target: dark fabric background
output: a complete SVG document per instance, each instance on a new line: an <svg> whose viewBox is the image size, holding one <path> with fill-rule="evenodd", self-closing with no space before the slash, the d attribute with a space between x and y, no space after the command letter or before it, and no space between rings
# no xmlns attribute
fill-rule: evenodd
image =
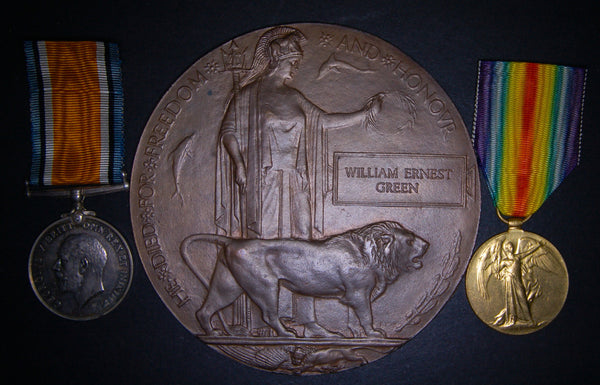
<svg viewBox="0 0 600 385"><path fill-rule="evenodd" d="M0 267L4 340L2 344L2 371L17 383L108 384L540 384L587 383L598 377L599 301L598 165L600 110L599 18L589 1L323 1L107 1L14 1L3 12L3 27L9 36L2 55L8 87L4 87L3 161L2 242L4 253ZM261 27L294 22L322 22L343 25L373 34L394 44L428 71L452 98L467 126L471 130L478 59L535 61L584 66L589 69L585 106L582 162L526 225L526 229L543 235L561 251L570 272L570 291L563 311L549 326L534 334L515 338L492 331L477 319L467 303L463 281L441 312L421 333L399 350L367 366L332 375L297 377L273 374L246 367L212 350L186 331L164 306L149 282L135 250L129 217L127 192L86 199L86 205L123 232L134 252L135 272L131 290L118 309L103 318L87 322L66 321L50 313L37 300L28 283L27 258L37 234L72 206L68 199L25 198L24 182L29 173L29 116L22 42L28 39L111 40L120 45L126 102L126 168L129 173L139 136L159 99L183 71L206 53L232 38ZM476 246L506 227L497 218L486 187L482 182L482 212Z"/></svg>

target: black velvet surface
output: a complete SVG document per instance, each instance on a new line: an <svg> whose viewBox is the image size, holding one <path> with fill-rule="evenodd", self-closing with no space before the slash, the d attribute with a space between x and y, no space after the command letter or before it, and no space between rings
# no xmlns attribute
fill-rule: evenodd
<svg viewBox="0 0 600 385"><path fill-rule="evenodd" d="M562 1L319 1L77 1L15 2L5 7L3 27L9 38L3 45L4 82L3 169L2 233L3 261L0 265L4 340L2 344L2 372L16 383L61 384L526 384L592 383L597 379L600 251L598 185L600 108L599 15L592 2ZM37 300L28 282L27 259L34 240L45 227L71 208L69 199L26 198L24 183L29 174L29 113L23 49L23 40L107 40L120 44L126 109L126 171L130 171L139 136L159 99L184 70L209 51L236 36L262 27L295 22L321 22L343 25L370 33L392 43L426 69L452 98L470 131L472 124L478 59L536 61L588 67L581 163L525 226L546 238L561 251L570 273L570 290L564 309L550 325L535 334L517 337L496 333L478 320L467 303L463 280L440 314L404 347L367 366L331 375L300 377L272 374L238 364L195 339L164 306L148 280L135 249L129 216L127 192L88 198L85 205L125 234L134 254L134 280L129 294L115 311L97 320L85 322L66 321L50 313ZM506 227L497 218L486 186L482 179L482 211L476 247Z"/></svg>

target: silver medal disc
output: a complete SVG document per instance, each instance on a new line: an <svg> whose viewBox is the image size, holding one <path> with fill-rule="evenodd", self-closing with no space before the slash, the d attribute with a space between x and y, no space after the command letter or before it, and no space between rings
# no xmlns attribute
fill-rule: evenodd
<svg viewBox="0 0 600 385"><path fill-rule="evenodd" d="M120 303L127 293L131 284L133 268L131 253L123 236L109 224L95 216L87 215L74 215L65 217L49 225L38 237L31 251L29 261L29 274L30 282L37 297L50 311L62 317L73 320L91 320L109 313Z"/></svg>

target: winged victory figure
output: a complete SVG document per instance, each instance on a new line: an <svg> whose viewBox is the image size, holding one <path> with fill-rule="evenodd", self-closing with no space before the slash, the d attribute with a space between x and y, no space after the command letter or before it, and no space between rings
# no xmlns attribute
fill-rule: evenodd
<svg viewBox="0 0 600 385"><path fill-rule="evenodd" d="M488 299L488 284L492 277L504 283L504 306L495 317L493 324L498 327L525 326L538 326L531 313L531 305L535 299L542 295L542 289L536 275L539 269L552 273L556 270L557 262L552 254L545 248L543 243L528 237L522 237L513 242L501 237L490 245L478 263L477 276L477 288L483 298Z"/></svg>

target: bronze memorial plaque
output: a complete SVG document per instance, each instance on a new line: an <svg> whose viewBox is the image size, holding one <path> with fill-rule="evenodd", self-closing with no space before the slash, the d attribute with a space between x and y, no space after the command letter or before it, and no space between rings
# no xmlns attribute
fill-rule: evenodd
<svg viewBox="0 0 600 385"><path fill-rule="evenodd" d="M131 183L131 214L137 247L147 274L164 303L187 329L214 349L245 364L264 370L293 374L316 374L343 370L371 362L403 345L435 316L454 291L465 270L474 245L480 212L479 180L476 161L464 123L449 97L420 66L387 42L356 30L324 24L300 24L263 29L235 38L202 57L178 78L150 116L136 152Z"/></svg>

